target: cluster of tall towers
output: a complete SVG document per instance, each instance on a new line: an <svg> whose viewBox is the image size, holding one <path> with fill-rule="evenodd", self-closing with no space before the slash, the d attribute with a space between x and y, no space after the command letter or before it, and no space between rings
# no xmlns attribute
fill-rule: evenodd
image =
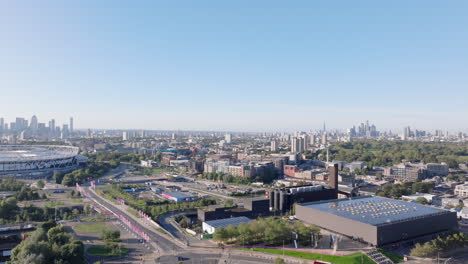
<svg viewBox="0 0 468 264"><path fill-rule="evenodd" d="M33 115L29 122L27 119L20 117L16 117L14 122L7 123L4 118L0 118L0 134L5 135L9 135L18 136L22 139L31 138L47 138L51 139L56 138L60 138L64 139L70 137L74 132L74 122L73 117L70 117L68 124L63 124L61 127L56 125L55 119L49 120L47 124L39 122L37 116Z"/></svg>

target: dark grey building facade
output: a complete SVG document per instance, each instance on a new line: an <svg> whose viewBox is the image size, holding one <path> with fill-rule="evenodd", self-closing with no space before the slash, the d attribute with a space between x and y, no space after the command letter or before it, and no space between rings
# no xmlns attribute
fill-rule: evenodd
<svg viewBox="0 0 468 264"><path fill-rule="evenodd" d="M319 202L315 202L296 205L296 217L300 220L310 224L314 224L330 231L360 240L375 246L380 246L401 241L451 230L457 228L457 220L456 213L418 204L379 197L374 197L366 196L364 197L358 197Z"/></svg>

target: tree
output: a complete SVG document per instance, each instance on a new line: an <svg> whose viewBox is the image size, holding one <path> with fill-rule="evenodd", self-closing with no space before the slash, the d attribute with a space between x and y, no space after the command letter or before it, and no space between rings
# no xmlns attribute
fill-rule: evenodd
<svg viewBox="0 0 468 264"><path fill-rule="evenodd" d="M375 180L382 180L383 178L383 177L382 173L378 172L380 173L377 173L375 178L377 179Z"/></svg>
<svg viewBox="0 0 468 264"><path fill-rule="evenodd" d="M44 223L43 223L41 227L46 231L48 231L52 228L57 226L56 222L54 220L50 220L48 221Z"/></svg>
<svg viewBox="0 0 468 264"><path fill-rule="evenodd" d="M65 232L62 226L49 227L51 228L46 232L42 227L33 232L15 248L12 251L10 263L15 264L31 263L32 264L47 264L52 263L59 264L84 264L84 247L81 241L71 240L71 235Z"/></svg>
<svg viewBox="0 0 468 264"><path fill-rule="evenodd" d="M189 224L185 218L181 218L183 219L179 222L179 225L183 228L188 228Z"/></svg>
<svg viewBox="0 0 468 264"><path fill-rule="evenodd" d="M427 199L424 197L418 197L416 200L417 202L421 204L426 205L429 203Z"/></svg>
<svg viewBox="0 0 468 264"><path fill-rule="evenodd" d="M84 214L86 215L90 215L92 211L92 210L89 204L87 204L85 205L83 211L84 209Z"/></svg>
<svg viewBox="0 0 468 264"><path fill-rule="evenodd" d="M155 160L159 162L162 160L162 153L161 152L157 152L155 155Z"/></svg>
<svg viewBox="0 0 468 264"><path fill-rule="evenodd" d="M43 189L45 186L45 185L44 181L40 180L37 182L37 185L39 189Z"/></svg>
<svg viewBox="0 0 468 264"><path fill-rule="evenodd" d="M112 231L103 231L101 234L101 235L100 239L107 242L119 242L121 241L120 236L121 236L120 231L116 230Z"/></svg>
<svg viewBox="0 0 468 264"><path fill-rule="evenodd" d="M215 233L214 232L213 239L216 241L225 241L231 238L230 237L230 236L227 229L225 228L218 228Z"/></svg>
<svg viewBox="0 0 468 264"><path fill-rule="evenodd" d="M274 264L285 264L286 263L284 259L283 258L279 258L279 257L275 259Z"/></svg>
<svg viewBox="0 0 468 264"><path fill-rule="evenodd" d="M73 178L70 174L68 174L64 176L62 181L61 184L67 186L72 186L76 183L75 182Z"/></svg>
<svg viewBox="0 0 468 264"><path fill-rule="evenodd" d="M71 236L67 233L65 231L62 225L50 228L47 232L47 237L49 242L56 245L61 246L69 242L71 238Z"/></svg>
<svg viewBox="0 0 468 264"><path fill-rule="evenodd" d="M52 177L55 181L57 184L61 184L62 182L63 176L64 178L64 173L58 172L57 171L55 172L54 173Z"/></svg>

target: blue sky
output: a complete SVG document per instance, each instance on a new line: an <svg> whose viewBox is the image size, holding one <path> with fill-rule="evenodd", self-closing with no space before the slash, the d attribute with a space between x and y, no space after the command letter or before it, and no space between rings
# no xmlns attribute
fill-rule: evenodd
<svg viewBox="0 0 468 264"><path fill-rule="evenodd" d="M41 122L54 116L60 122L73 115L79 128L111 128L245 130L249 131L306 130L320 128L325 120L329 128L345 128L368 119L382 129L398 129L407 125L425 129L446 128L466 131L468 111L468 2L464 1L157 1L110 1L5 1L0 4L0 115L8 119L38 115Z"/></svg>

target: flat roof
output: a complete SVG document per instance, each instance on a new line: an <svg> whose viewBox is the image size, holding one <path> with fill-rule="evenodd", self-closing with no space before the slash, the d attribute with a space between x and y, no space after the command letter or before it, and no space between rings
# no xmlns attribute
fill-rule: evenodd
<svg viewBox="0 0 468 264"><path fill-rule="evenodd" d="M408 220L412 218L416 218L449 213L448 211L427 206L422 205L418 203L413 203L375 196L363 196L359 197L324 201L299 204L302 206L343 217L353 220L376 226L381 225Z"/></svg>
<svg viewBox="0 0 468 264"><path fill-rule="evenodd" d="M186 198L193 197L192 195L184 194L186 193L176 192L164 192L162 193L172 197L181 199Z"/></svg>
<svg viewBox="0 0 468 264"><path fill-rule="evenodd" d="M228 225L232 225L236 226L242 223L248 223L252 221L252 220L244 216L240 216L242 217L237 217L222 219L207 221L205 223L210 226L216 228L224 228L230 226Z"/></svg>

